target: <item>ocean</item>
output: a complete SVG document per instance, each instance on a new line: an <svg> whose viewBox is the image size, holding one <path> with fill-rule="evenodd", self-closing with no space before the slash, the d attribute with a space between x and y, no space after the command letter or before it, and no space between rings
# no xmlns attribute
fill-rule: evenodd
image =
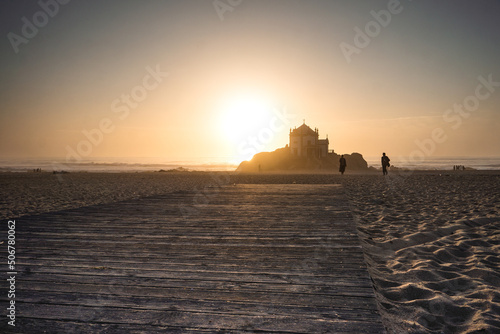
<svg viewBox="0 0 500 334"><path fill-rule="evenodd" d="M74 172L78 171L95 172L133 172L171 170L182 168L192 171L234 171L238 165L233 163L226 162L222 159L213 158L194 160L175 160L171 161L159 158L94 158L77 162L72 161L68 163L65 159L49 158L42 159L0 159L0 171L23 172L28 171L32 171L39 168L43 171L61 171Z"/></svg>
<svg viewBox="0 0 500 334"><path fill-rule="evenodd" d="M43 171L62 171L73 172L77 171L98 172L132 172L170 170L181 168L193 171L233 171L237 169L238 164L229 162L223 158L207 158L195 160L175 160L171 161L159 158L95 158L78 162L67 162L63 159L43 158L45 159L0 159L0 172L4 171L21 172L32 171L39 168ZM391 165L396 167L420 170L452 170L454 165L459 165L479 170L500 170L500 157L431 157L419 163L414 163L407 161L404 157L391 156ZM380 167L380 157L365 157L368 165L378 168Z"/></svg>
<svg viewBox="0 0 500 334"><path fill-rule="evenodd" d="M391 162L391 166L416 170L453 170L453 166L457 165L478 170L500 170L500 157L428 157L424 160L420 162L416 162L408 161L408 157L390 156ZM377 168L381 167L381 157L365 157L365 159L369 165Z"/></svg>

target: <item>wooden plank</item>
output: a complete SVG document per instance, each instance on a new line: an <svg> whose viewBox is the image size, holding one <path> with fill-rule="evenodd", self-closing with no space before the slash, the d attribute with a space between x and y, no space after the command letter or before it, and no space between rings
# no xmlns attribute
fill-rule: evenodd
<svg viewBox="0 0 500 334"><path fill-rule="evenodd" d="M51 319L23 318L23 333L14 329L0 326L0 328L9 333L21 334L32 333L44 333L43 329L50 328L46 333L81 333L104 334L162 334L166 333L173 334L191 334L214 333L214 329L203 329L199 328L193 329L178 327L153 325L135 324L110 324L68 321L63 321ZM244 332L233 332L236 333L246 333Z"/></svg>
<svg viewBox="0 0 500 334"><path fill-rule="evenodd" d="M121 295L81 293L68 292L38 291L27 298L21 295L19 299L20 303L64 305L80 305L88 307L98 307L118 305L122 308L127 308L141 310L169 310L174 308L180 312L198 312L202 310L206 313L227 313L265 316L268 312L274 315L289 316L295 315L317 319L319 314L332 314L332 307L328 305L307 305L270 302L265 303L248 300L234 301L209 299L177 298L161 296L128 295ZM365 311L370 304L358 308L352 307L353 303L346 305L336 306L335 317L345 320L372 321L378 317L377 313L367 314L363 320L358 319L360 311Z"/></svg>
<svg viewBox="0 0 500 334"><path fill-rule="evenodd" d="M91 283L87 284L69 283L64 284L49 282L29 282L29 285L21 284L20 286L25 290L19 294L19 298L29 298L43 292L56 294L61 293L74 293L79 295L92 294L98 299L109 297L110 305L122 305L117 302L118 296L142 297L142 296L163 298L165 302L170 299L179 300L187 299L214 302L219 302L255 303L269 305L273 304L300 307L330 308L331 312L339 312L343 309L354 310L364 310L370 313L374 311L375 302L365 291L359 296L353 296L323 293L319 291L309 293L289 291L283 291L260 289L248 289L240 288L237 284L227 283L220 283L210 288L203 288L196 285L179 287L154 287L134 286L122 284L121 280L117 279L108 284Z"/></svg>
<svg viewBox="0 0 500 334"><path fill-rule="evenodd" d="M218 262L222 257L215 258L187 259L162 258L140 258L128 259L110 258L106 259L100 258L91 258L82 256L76 259L72 259L67 257L61 258L52 258L48 257L30 258L18 257L20 271L33 271L44 260L44 266L58 267L103 268L101 269L116 268L131 269L133 268L146 270L151 269L170 271L214 271L227 272L225 271L271 274L279 274L290 269L290 264L296 263L297 259L292 257L284 259L280 262L265 262L267 257L261 257L257 260L248 261L242 257L222 263ZM359 268L364 266L362 258L349 259L350 252L335 257L331 255L317 258L315 264L319 269L313 273L318 275L319 273L333 275L344 272L334 271L330 268L325 268L319 265L327 262L333 266L340 268L345 267Z"/></svg>
<svg viewBox="0 0 500 334"><path fill-rule="evenodd" d="M187 284L191 288L218 289L225 286L224 281L211 280L192 280L188 281L180 279L173 279L148 277L115 276L81 275L71 274L69 275L52 273L47 274L23 275L20 282L26 282L27 288L29 289L35 286L37 282L50 283L54 283L54 289L59 284L69 283L86 284L115 284L119 280L123 286L152 287L164 287L173 288L180 287L184 288ZM265 283L261 282L238 282L239 291L248 287L255 289L270 285L275 286L275 289L283 289L295 291L300 287L311 289L310 284L302 284L288 280L281 280L282 277L286 277L286 275L281 275L275 279L282 282ZM361 286L355 276L353 277L336 277L328 281L327 284L320 285L322 281L313 286L321 287L323 291L329 287L334 286L346 288L345 290L350 291L351 289L358 290L367 290L371 292L369 287Z"/></svg>
<svg viewBox="0 0 500 334"><path fill-rule="evenodd" d="M312 318L305 316L270 315L266 317L255 315L235 314L226 312L216 313L194 312L181 312L177 309L163 310L139 310L127 308L111 307L104 306L97 309L93 307L44 304L42 309L34 304L24 304L20 306L19 317L21 322L25 314L36 314L36 318L43 319L61 320L94 323L131 324L210 329L215 330L223 329L227 331L237 330L258 331L278 331L296 333L314 333L318 332L325 333L353 332L360 333L379 333L372 327L368 326L370 322L355 320L345 320L337 318L334 313L318 318Z"/></svg>
<svg viewBox="0 0 500 334"><path fill-rule="evenodd" d="M176 288L185 289L195 289L218 290L229 288L236 289L239 292L268 292L298 294L303 294L327 296L361 297L370 298L372 291L367 287L352 286L359 285L356 280L348 285L349 289L341 285L336 285L318 284L314 285L308 284L301 284L296 277L297 281L291 279L290 281L281 280L283 283L259 282L252 282L209 280L184 280L176 279L174 280L162 279L161 285L156 285L155 287L174 289ZM61 287L58 283L30 280L28 281L18 281L16 286L22 286L26 290L34 289L39 286L46 289L50 288L50 284L53 284L52 291L58 291ZM121 281L124 286L127 281L121 277L113 277L114 281ZM93 285L100 281L98 277L92 277ZM143 280L151 283L151 279L134 279L138 281ZM147 290L148 286L143 285L141 291Z"/></svg>
<svg viewBox="0 0 500 334"><path fill-rule="evenodd" d="M295 275L299 274L303 276L318 277L337 277L337 273L342 273L346 269L352 270L353 273L359 269L363 270L365 269L362 263L339 263L336 270L325 268L320 268L324 261L322 259L310 265L315 267L306 273L303 272L300 267L292 268L286 265L279 268L261 268L250 264L234 265L223 265L214 264L210 266L205 264L197 266L191 264L187 265L179 264L154 263L126 262L115 262L111 263L90 261L86 263L73 261L48 261L43 265L38 264L34 260L31 264L26 262L22 265L18 265L19 269L32 274L45 272L54 273L58 273L79 274L80 272L100 274L102 271L107 275L117 275L116 271L125 272L133 270L135 276L152 277L157 276L157 273L174 272L184 275L197 275L197 273L203 274L207 278L211 276L217 277L221 274L229 275L233 274L242 277L242 275L257 275L278 276L283 274L290 275ZM139 275L135 272L140 269ZM29 270L23 270L26 266Z"/></svg>
<svg viewBox="0 0 500 334"><path fill-rule="evenodd" d="M192 280L192 281L201 280L221 281L230 282L249 282L272 283L277 281L283 283L292 281L296 283L311 285L315 285L319 282L333 280L337 277L334 275L323 275L306 273L298 271L290 271L271 273L224 272L204 271L206 272L187 271L169 272L161 270L148 270L147 272L139 269L111 269L98 267L90 268L69 268L59 267L55 269L52 267L39 266L36 270L32 270L29 274L34 276L40 273L51 274L70 274L99 276L122 277L154 278ZM364 272L359 266L358 268L360 272ZM353 271L349 267L348 271Z"/></svg>
<svg viewBox="0 0 500 334"><path fill-rule="evenodd" d="M68 329L84 332L197 332L284 332L379 333L383 331L364 259L347 201L338 185L239 185L204 189L205 202L199 205L196 193L183 192L18 218L16 229L18 271L17 286L18 328L28 331L35 328L41 332L64 332ZM0 303L8 302L2 289Z"/></svg>

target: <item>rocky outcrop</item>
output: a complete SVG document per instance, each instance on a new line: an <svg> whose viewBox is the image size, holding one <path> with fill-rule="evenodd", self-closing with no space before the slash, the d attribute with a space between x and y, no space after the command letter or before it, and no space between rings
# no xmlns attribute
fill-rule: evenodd
<svg viewBox="0 0 500 334"><path fill-rule="evenodd" d="M237 172L250 173L260 172L293 171L302 171L306 172L319 171L338 171L340 155L333 153L328 154L326 158L299 158L292 155L288 147L278 149L272 152L262 152L257 154L249 161L243 161L237 169ZM351 154L344 154L347 164L347 171L352 170L360 171L364 170L368 170L368 165L360 153L353 153Z"/></svg>

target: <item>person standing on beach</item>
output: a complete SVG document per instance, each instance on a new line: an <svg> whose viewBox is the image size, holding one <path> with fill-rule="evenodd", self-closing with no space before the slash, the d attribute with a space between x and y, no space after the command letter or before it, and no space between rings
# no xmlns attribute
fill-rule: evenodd
<svg viewBox="0 0 500 334"><path fill-rule="evenodd" d="M347 167L346 162L346 158L345 160L344 155L341 155L341 158L339 160L339 172L343 175L345 171L346 165Z"/></svg>
<svg viewBox="0 0 500 334"><path fill-rule="evenodd" d="M390 160L388 156L386 156L386 153L383 153L381 160L383 175L387 175L388 174L387 167L390 167Z"/></svg>

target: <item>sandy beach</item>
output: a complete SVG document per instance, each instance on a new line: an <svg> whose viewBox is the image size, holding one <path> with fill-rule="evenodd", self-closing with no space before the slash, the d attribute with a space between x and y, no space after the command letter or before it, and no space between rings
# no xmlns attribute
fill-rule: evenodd
<svg viewBox="0 0 500 334"><path fill-rule="evenodd" d="M150 196L187 191L202 193L204 189L236 184L341 184L348 199L356 221L358 233L384 325L389 333L496 333L500 331L500 200L500 172L450 172L431 171L401 174L391 173L385 177L378 174L359 174L286 175L282 174L252 175L216 173L73 173L62 175L62 181L55 175L48 173L0 173L0 215L3 221L18 217Z"/></svg>
<svg viewBox="0 0 500 334"><path fill-rule="evenodd" d="M358 232L364 244L366 257L384 323L390 333L424 332L439 333L497 333L500 329L500 200L500 176L496 173L422 173L410 175L390 175L386 178L363 176L350 178L344 184L358 219Z"/></svg>
<svg viewBox="0 0 500 334"><path fill-rule="evenodd" d="M49 172L35 173L12 173L0 173L0 219L10 219L24 215L38 214L52 211L76 208L89 205L110 203L118 201L173 192L175 191L200 189L211 184L221 184L225 183L216 174L204 173L172 173L164 172L122 173L91 173L79 172L55 175ZM226 180L227 176L223 172L222 175Z"/></svg>

